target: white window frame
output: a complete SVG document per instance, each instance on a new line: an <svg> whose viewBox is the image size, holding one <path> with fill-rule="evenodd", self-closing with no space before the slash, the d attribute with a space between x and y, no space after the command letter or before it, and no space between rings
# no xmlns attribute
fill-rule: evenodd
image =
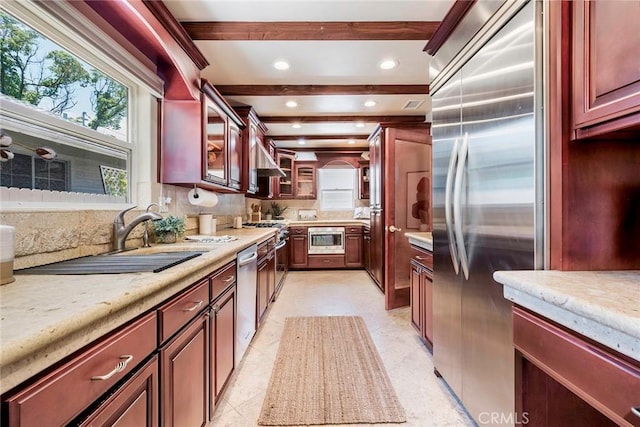
<svg viewBox="0 0 640 427"><path fill-rule="evenodd" d="M26 105L19 101L2 101L0 112L0 127L45 138L55 137L66 144L110 155L125 156L127 160L129 180L128 184L129 194L127 203L112 203L98 195L83 193L63 193L35 190L0 187L0 211L49 210L66 209L82 210L99 209L119 209L137 204L149 203L151 199L152 167L156 134L157 119L155 98L162 98L163 82L149 67L128 52L67 2L6 1L0 4L0 8L50 39L100 71L127 87L129 93L127 119L127 141L123 141L67 121L61 118ZM150 126L140 126L141 122Z"/></svg>
<svg viewBox="0 0 640 427"><path fill-rule="evenodd" d="M320 199L320 209L328 211L338 211L353 210L356 205L357 187L356 183L357 177L357 169L349 167L347 168L332 168L322 168L318 169L318 192ZM349 170L352 174L352 178L351 187L325 188L323 182L323 173L329 173L333 170ZM349 207L337 207L326 204L327 198L327 193L332 192L341 192L343 191L350 191L352 195L350 199L351 203Z"/></svg>

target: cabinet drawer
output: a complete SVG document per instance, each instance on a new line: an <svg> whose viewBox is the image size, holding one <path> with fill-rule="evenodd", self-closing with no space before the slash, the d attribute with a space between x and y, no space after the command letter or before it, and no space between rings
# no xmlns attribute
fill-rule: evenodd
<svg viewBox="0 0 640 427"><path fill-rule="evenodd" d="M156 349L156 319L154 313L150 313L119 330L110 334L108 338L96 343L61 366L18 393L6 399L10 427L40 427L44 425L64 425L79 414L137 366Z"/></svg>
<svg viewBox="0 0 640 427"><path fill-rule="evenodd" d="M309 255L308 260L308 268L344 268L345 264L344 255Z"/></svg>
<svg viewBox="0 0 640 427"><path fill-rule="evenodd" d="M421 264L428 269L433 270L433 254L430 252L412 245L411 248L411 259Z"/></svg>
<svg viewBox="0 0 640 427"><path fill-rule="evenodd" d="M290 227L289 229L289 233L292 235L306 235L307 233L307 228L305 227Z"/></svg>
<svg viewBox="0 0 640 427"><path fill-rule="evenodd" d="M514 345L526 358L554 379L619 425L640 425L640 419L631 412L631 407L640 405L638 391L640 387L640 367L633 365L602 348L593 344L518 307L513 307Z"/></svg>
<svg viewBox="0 0 640 427"><path fill-rule="evenodd" d="M360 226L347 226L349 227L345 227L345 233L348 234L361 234L362 232L362 227Z"/></svg>
<svg viewBox="0 0 640 427"><path fill-rule="evenodd" d="M260 259L266 256L269 250L268 243L268 241L264 241L258 245L257 251L258 255L258 259Z"/></svg>
<svg viewBox="0 0 640 427"><path fill-rule="evenodd" d="M236 262L234 261L219 269L211 279L211 301L215 300L218 296L234 282L236 281Z"/></svg>
<svg viewBox="0 0 640 427"><path fill-rule="evenodd" d="M208 305L209 299L209 278L203 280L189 290L171 299L171 301L161 307L158 311L160 343L164 342L186 324Z"/></svg>

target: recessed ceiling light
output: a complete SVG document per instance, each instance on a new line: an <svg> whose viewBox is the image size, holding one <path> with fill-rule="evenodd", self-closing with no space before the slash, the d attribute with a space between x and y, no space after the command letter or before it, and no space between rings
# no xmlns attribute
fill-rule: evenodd
<svg viewBox="0 0 640 427"><path fill-rule="evenodd" d="M279 60L280 61L276 61L273 65L274 68L278 70L286 70L290 68L290 64L289 63L285 61Z"/></svg>
<svg viewBox="0 0 640 427"><path fill-rule="evenodd" d="M389 70L395 68L398 64L399 63L395 60L386 60L382 62L379 65L381 69L385 70Z"/></svg>
<svg viewBox="0 0 640 427"><path fill-rule="evenodd" d="M348 144L355 144L355 140L351 139L349 139L348 142Z"/></svg>
<svg viewBox="0 0 640 427"><path fill-rule="evenodd" d="M292 100L288 101L287 101L285 105L290 108L294 108L298 106L297 102Z"/></svg>
<svg viewBox="0 0 640 427"><path fill-rule="evenodd" d="M372 107L376 105L377 104L376 102L372 100L369 100L364 103L365 108L366 107Z"/></svg>
<svg viewBox="0 0 640 427"><path fill-rule="evenodd" d="M294 123L293 125L292 123L292 128L296 129L300 129L301 127L302 126L298 123Z"/></svg>
<svg viewBox="0 0 640 427"><path fill-rule="evenodd" d="M299 145L305 145L306 143L304 139L299 139L298 142Z"/></svg>
<svg viewBox="0 0 640 427"><path fill-rule="evenodd" d="M362 122L358 122L354 125L359 128L362 128L366 125Z"/></svg>

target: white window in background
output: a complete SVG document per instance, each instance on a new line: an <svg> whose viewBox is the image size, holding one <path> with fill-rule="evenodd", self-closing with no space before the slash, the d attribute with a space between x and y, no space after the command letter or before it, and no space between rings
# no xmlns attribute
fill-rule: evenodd
<svg viewBox="0 0 640 427"><path fill-rule="evenodd" d="M2 162L0 166L2 194L13 202L36 202L39 192L57 191L49 195L42 193L42 199L52 202L129 203L140 198L136 191L136 183L148 181L149 177L140 177L136 165L150 162L151 136L156 123L141 119L154 118L151 99L160 96L162 84L159 78L114 43L105 43L108 39L98 28L66 3L4 2L0 11L0 54L3 68L0 74L1 107L0 112L0 128L14 141L9 147L2 147L16 157ZM56 152L55 160L43 160L38 152L43 146ZM18 188L36 189L34 193L14 192ZM105 174L105 170L118 171L119 175ZM149 126L128 126L129 123L143 123ZM52 162L46 168L41 166L41 162ZM145 140L145 147L140 147L141 140Z"/></svg>
<svg viewBox="0 0 640 427"><path fill-rule="evenodd" d="M321 210L352 210L355 206L355 195L357 170L351 167L346 168L322 168L318 170L318 181L319 193L321 204Z"/></svg>

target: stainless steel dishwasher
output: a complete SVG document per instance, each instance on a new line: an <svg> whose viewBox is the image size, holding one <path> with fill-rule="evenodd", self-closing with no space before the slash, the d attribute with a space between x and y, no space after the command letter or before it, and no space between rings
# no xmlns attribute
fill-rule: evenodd
<svg viewBox="0 0 640 427"><path fill-rule="evenodd" d="M242 359L247 348L256 331L256 303L257 281L257 260L258 256L256 243L237 254L237 314L236 335L235 339L236 343L235 366L237 366Z"/></svg>

